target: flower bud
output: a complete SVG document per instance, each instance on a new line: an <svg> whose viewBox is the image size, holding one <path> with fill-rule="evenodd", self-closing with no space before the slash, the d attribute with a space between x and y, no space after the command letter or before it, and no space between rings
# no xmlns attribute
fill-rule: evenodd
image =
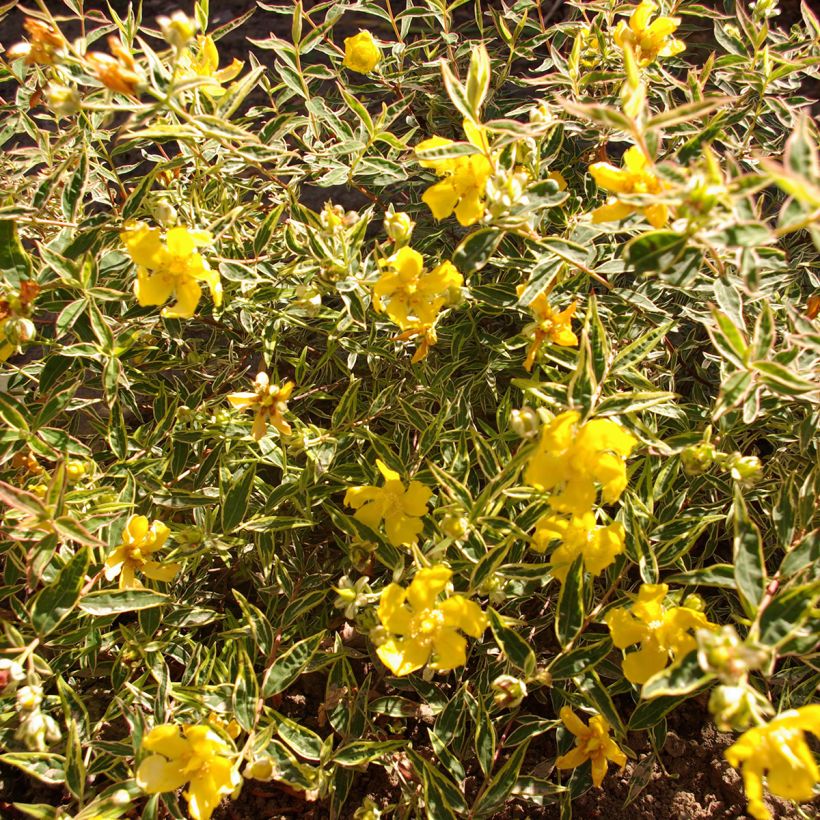
<svg viewBox="0 0 820 820"><path fill-rule="evenodd" d="M57 117L70 116L75 114L80 110L82 102L82 98L77 90L52 82L45 88L45 97L47 106Z"/></svg>
<svg viewBox="0 0 820 820"><path fill-rule="evenodd" d="M520 409L513 409L510 414L510 427L516 434L523 438L533 438L539 434L541 426L540 418L535 410L528 406L525 406Z"/></svg>
<svg viewBox="0 0 820 820"><path fill-rule="evenodd" d="M530 109L529 114L529 119L531 123L539 125L549 125L555 122L555 118L549 108L546 101L541 101Z"/></svg>
<svg viewBox="0 0 820 820"><path fill-rule="evenodd" d="M18 683L25 678L25 672L20 664L9 659L3 658L0 661L0 694L5 695L10 695L14 693L17 688Z"/></svg>
<svg viewBox="0 0 820 820"><path fill-rule="evenodd" d="M726 466L730 471L732 478L737 481L743 483L753 483L759 476L762 469L762 465L758 457L754 456L743 456L739 453L734 453L729 458Z"/></svg>
<svg viewBox="0 0 820 820"><path fill-rule="evenodd" d="M293 306L305 311L309 317L314 317L318 315L321 309L322 299L320 292L315 288L309 285L301 284L296 286L295 291L295 298Z"/></svg>
<svg viewBox="0 0 820 820"><path fill-rule="evenodd" d="M467 518L462 516L448 515L442 519L440 524L441 530L448 536L456 540L462 540L466 537L469 530L469 522Z"/></svg>
<svg viewBox="0 0 820 820"><path fill-rule="evenodd" d="M43 698L43 691L41 687L36 685L27 685L18 689L16 700L16 706L18 711L33 711L39 708Z"/></svg>
<svg viewBox="0 0 820 820"><path fill-rule="evenodd" d="M279 775L278 765L274 759L267 755L263 755L255 758L244 767L243 774L244 778L258 780L264 782L269 782L274 779Z"/></svg>
<svg viewBox="0 0 820 820"><path fill-rule="evenodd" d="M389 238L398 244L405 244L409 241L414 229L415 224L407 212L396 212L389 210L386 214L384 220L384 229Z"/></svg>
<svg viewBox="0 0 820 820"><path fill-rule="evenodd" d="M84 477L87 471L87 465L81 461L77 460L69 460L65 466L65 473L67 478L70 483L75 483Z"/></svg>
<svg viewBox="0 0 820 820"><path fill-rule="evenodd" d="M514 708L520 705L527 694L527 688L525 682L510 675L503 674L497 677L491 684L494 702L498 706L504 708Z"/></svg>
<svg viewBox="0 0 820 820"><path fill-rule="evenodd" d="M178 51L184 49L193 38L197 29L196 21L191 19L181 10L177 10L169 17L161 16L156 19L164 38L172 47Z"/></svg>
<svg viewBox="0 0 820 820"><path fill-rule="evenodd" d="M736 685L719 685L712 692L709 699L708 707L717 727L721 731L741 731L745 729L752 723L757 721L763 715L772 713L772 708L768 701L746 684Z"/></svg>
<svg viewBox="0 0 820 820"><path fill-rule="evenodd" d="M325 231L329 234L335 234L342 226L344 221L345 215L343 208L339 205L334 205L330 202L326 202L319 216L320 222Z"/></svg>
<svg viewBox="0 0 820 820"><path fill-rule="evenodd" d="M164 198L160 198L154 204L152 210L152 214L156 222L163 227L168 228L172 227L178 222L178 215L177 211L170 201Z"/></svg>
<svg viewBox="0 0 820 820"><path fill-rule="evenodd" d="M16 316L8 318L3 325L3 333L7 342L15 347L34 339L36 335L36 329L32 321L28 318Z"/></svg>
<svg viewBox="0 0 820 820"><path fill-rule="evenodd" d="M716 455L715 447L710 442L702 442L698 444L688 447L681 452L681 459L684 471L690 475L695 475L703 473L709 470L714 462Z"/></svg>

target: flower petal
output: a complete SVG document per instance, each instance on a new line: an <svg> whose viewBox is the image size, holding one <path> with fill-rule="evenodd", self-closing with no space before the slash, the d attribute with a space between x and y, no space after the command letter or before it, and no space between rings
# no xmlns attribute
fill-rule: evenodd
<svg viewBox="0 0 820 820"><path fill-rule="evenodd" d="M433 638L433 647L435 651L435 660L429 664L430 668L446 671L465 665L466 661L466 651L467 643L466 639L453 629L444 626Z"/></svg>
<svg viewBox="0 0 820 820"><path fill-rule="evenodd" d="M430 655L431 648L411 639L400 638L396 639L391 638L376 649L376 653L382 662L397 676L405 676L423 667L426 663Z"/></svg>
<svg viewBox="0 0 820 820"><path fill-rule="evenodd" d="M472 637L477 638L483 634L487 627L487 617L478 604L460 595L453 595L438 606L439 611L443 613L445 626L460 629Z"/></svg>
<svg viewBox="0 0 820 820"><path fill-rule="evenodd" d="M151 755L143 760L137 769L136 776L137 785L148 794L154 794L174 791L184 785L188 778L176 760L168 760L160 755Z"/></svg>
<svg viewBox="0 0 820 820"><path fill-rule="evenodd" d="M407 598L411 606L415 611L419 611L432 608L438 595L443 591L452 576L452 570L442 564L422 569L417 572L407 591Z"/></svg>

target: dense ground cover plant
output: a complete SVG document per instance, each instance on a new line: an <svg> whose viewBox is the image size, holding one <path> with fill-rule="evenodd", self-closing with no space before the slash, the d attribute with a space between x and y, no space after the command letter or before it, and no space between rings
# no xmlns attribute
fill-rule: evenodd
<svg viewBox="0 0 820 820"><path fill-rule="evenodd" d="M243 62L220 57L220 39L234 24L211 30L207 1L157 20L92 12L69 0L31 7L19 41L2 54L0 261L2 645L0 649L0 764L54 787L45 800L16 799L7 809L34 818L209 817L251 781L274 782L342 817L490 817L511 800L571 815L572 801L637 756L629 741L641 732L660 750L671 711L706 690L715 724L737 735L725 758L742 771L751 816L770 817L766 793L809 802L820 778L807 736L820 734L818 687L817 370L820 359L820 164L817 133L801 85L820 64L820 21L804 3L802 26L776 28L777 3L575 2L557 24L542 3L403 2L261 3L253 18L255 51ZM397 783L388 805L350 800L355 778L370 767L387 768ZM289 697L317 688L311 720L293 718ZM344 37L336 32L353 13L362 30ZM291 36L262 35L285 17Z"/></svg>

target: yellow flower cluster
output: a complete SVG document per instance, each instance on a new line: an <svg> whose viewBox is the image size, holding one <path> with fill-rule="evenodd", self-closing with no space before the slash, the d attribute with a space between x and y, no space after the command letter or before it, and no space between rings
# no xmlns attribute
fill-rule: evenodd
<svg viewBox="0 0 820 820"><path fill-rule="evenodd" d="M438 602L438 595L444 591L452 576L452 571L443 564L418 570L407 590L393 582L382 591L378 611L380 623L391 635L377 647L377 654L384 664L397 676L407 675L427 665L432 669L446 671L465 664L467 642L459 630L474 638L481 637L487 626L487 617L477 604L457 594Z"/></svg>
<svg viewBox="0 0 820 820"><path fill-rule="evenodd" d="M134 285L135 294L141 306L161 305L173 296L176 303L162 310L162 316L168 318L189 318L193 316L201 295L200 281L206 282L217 307L222 303L222 288L218 272L211 269L208 263L196 249L212 242L210 232L193 230L183 227L176 227L169 229L163 242L159 228L150 228L143 222L130 222L120 236L132 260L137 266L137 279Z"/></svg>
<svg viewBox="0 0 820 820"><path fill-rule="evenodd" d="M226 94L226 89L222 88L222 84L230 81L237 77L245 64L236 58L225 68L219 69L219 54L213 38L209 35L199 35L196 40L197 50L186 49L182 54L179 61L179 75L181 79L192 78L199 78L205 81L201 89L207 96L216 98Z"/></svg>
<svg viewBox="0 0 820 820"><path fill-rule="evenodd" d="M685 606L664 606L664 600L670 588L665 584L643 584L634 603L629 607L621 607L610 610L605 617L614 645L622 650L639 642L641 648L625 656L622 666L625 677L634 684L642 684L669 664L679 660L698 646L693 631L700 629L717 629L702 612Z"/></svg>
<svg viewBox="0 0 820 820"><path fill-rule="evenodd" d="M87 55L87 61L90 68L101 83L112 91L131 96L137 93L144 79L131 53L123 44L118 37L108 37L108 43L110 54L103 52L92 52Z"/></svg>
<svg viewBox="0 0 820 820"><path fill-rule="evenodd" d="M624 49L631 48L640 66L646 66L654 62L660 57L674 56L685 50L685 43L671 36L680 25L680 17L659 16L652 22L652 18L658 10L658 5L652 0L644 0L633 9L628 22L621 19L613 35L617 45Z"/></svg>
<svg viewBox="0 0 820 820"><path fill-rule="evenodd" d="M65 39L61 33L52 26L44 21L26 17L22 25L29 37L29 41L13 45L8 51L9 60L23 59L26 65L54 65L59 59L66 45Z"/></svg>
<svg viewBox="0 0 820 820"><path fill-rule="evenodd" d="M570 708L564 705L559 714L564 725L576 738L576 746L569 752L559 757L555 764L558 769L576 768L589 760L591 764L592 781L595 788L600 786L606 774L609 760L613 762L621 768L626 764L626 756L610 736L611 726L602 716L596 715L591 718L587 727Z"/></svg>
<svg viewBox="0 0 820 820"><path fill-rule="evenodd" d="M607 162L594 163L589 169L598 186L613 194L604 205L597 208L592 212L592 222L597 223L623 220L637 211L641 211L653 227L659 228L666 224L669 214L668 206L660 201L644 206L620 199L617 195L660 195L666 186L656 173L650 160L638 146L632 146L625 153L623 158L624 168L619 168Z"/></svg>
<svg viewBox="0 0 820 820"><path fill-rule="evenodd" d="M814 788L820 781L820 771L803 733L807 730L820 738L820 705L814 704L779 714L768 723L748 730L723 753L732 766L742 769L749 814L757 820L769 820L773 817L763 801L764 780L769 791L778 796L798 802L809 801L815 796Z"/></svg>
<svg viewBox="0 0 820 820"><path fill-rule="evenodd" d="M283 435L288 435L293 431L290 425L284 418L284 414L287 410L287 404L295 385L291 382L286 382L280 386L271 384L268 375L261 371L255 379L253 392L237 392L229 394L227 398L231 405L239 409L253 409L255 413L252 429L253 438L258 442L265 434L269 422Z"/></svg>
<svg viewBox="0 0 820 820"><path fill-rule="evenodd" d="M373 287L373 305L377 311L386 313L391 320L402 329L404 338L420 336L422 341L412 361L417 362L425 357L430 347L436 340L434 325L441 310L457 300L463 278L451 262L446 261L429 271L425 269L423 255L408 247L403 247L381 262L382 272Z"/></svg>
<svg viewBox="0 0 820 820"><path fill-rule="evenodd" d="M553 511L537 521L532 546L543 553L551 542L561 542L551 555L554 576L563 582L570 565L580 555L587 571L597 575L611 564L624 548L624 529L619 523L597 527L594 510L599 486L603 503L612 503L618 500L627 484L625 461L636 444L635 439L615 422L607 419L594 419L581 425L578 411L566 411L543 426L538 445L525 470L524 480L536 489L551 493L549 501Z"/></svg>
<svg viewBox="0 0 820 820"><path fill-rule="evenodd" d="M368 485L349 488L345 494L344 503L356 510L354 517L376 533L383 520L388 541L395 546L414 545L423 528L422 517L427 513L427 505L432 495L430 489L422 483L413 479L406 488L398 474L377 458L376 465L385 480L384 487L379 487Z"/></svg>
<svg viewBox="0 0 820 820"><path fill-rule="evenodd" d="M233 760L234 754L230 746L209 725L190 725L162 724L155 727L143 738L142 750L153 753L141 761L136 774L136 783L148 794L176 791L187 783L189 788L184 793L192 820L209 820L223 796L231 794L240 786L241 780Z"/></svg>
<svg viewBox="0 0 820 820"><path fill-rule="evenodd" d="M469 143L480 152L448 159L419 159L420 166L434 170L442 180L426 190L422 197L436 220L445 219L454 213L459 223L464 226L475 224L483 217L485 210L485 191L487 181L493 172L493 165L489 157L489 147L486 133L482 127L465 119L463 126ZM416 145L416 153L432 149L449 147L457 143L437 135Z"/></svg>
<svg viewBox="0 0 820 820"><path fill-rule="evenodd" d="M531 336L531 341L528 347L524 366L527 371L531 371L536 356L542 344L547 340L564 347L577 346L579 340L571 327L571 320L577 308L577 303L573 302L568 308L560 312L555 311L551 306L545 293L540 293L530 304L530 309L533 314L534 322L524 328L524 334ZM519 297L527 286L523 284L518 286L517 291Z"/></svg>
<svg viewBox="0 0 820 820"><path fill-rule="evenodd" d="M105 562L105 578L110 581L119 576L119 589L141 588L141 584L135 577L137 570L150 579L168 582L172 580L182 566L178 563L171 562L161 563L153 559L152 555L163 547L170 533L168 526L157 520L150 524L146 516L134 515L129 518L122 535L122 542L108 557Z"/></svg>

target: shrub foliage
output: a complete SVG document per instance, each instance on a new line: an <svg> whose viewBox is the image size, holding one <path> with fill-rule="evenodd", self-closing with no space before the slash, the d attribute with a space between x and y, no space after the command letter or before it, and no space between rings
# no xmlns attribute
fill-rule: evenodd
<svg viewBox="0 0 820 820"><path fill-rule="evenodd" d="M725 756L742 771L751 815L769 818L764 789L795 802L810 800L819 775L805 733L820 734L818 687L818 421L820 186L817 131L803 90L820 63L820 21L804 2L801 25L777 28L777 0L709 7L688 0L571 2L559 23L546 3L392 2L259 3L245 62L222 57L220 39L248 17L211 29L207 0L157 21L93 12L70 0L31 8L19 41L2 55L0 241L0 500L3 504L0 762L55 788L40 803L21 788L13 808L31 818L208 817L250 780L273 782L342 816L490 817L510 800L562 809L636 756L633 733L646 732L655 755L665 742L667 714L706 690L715 724L738 735ZM383 766L397 782L389 806L349 800L357 773Z"/></svg>

